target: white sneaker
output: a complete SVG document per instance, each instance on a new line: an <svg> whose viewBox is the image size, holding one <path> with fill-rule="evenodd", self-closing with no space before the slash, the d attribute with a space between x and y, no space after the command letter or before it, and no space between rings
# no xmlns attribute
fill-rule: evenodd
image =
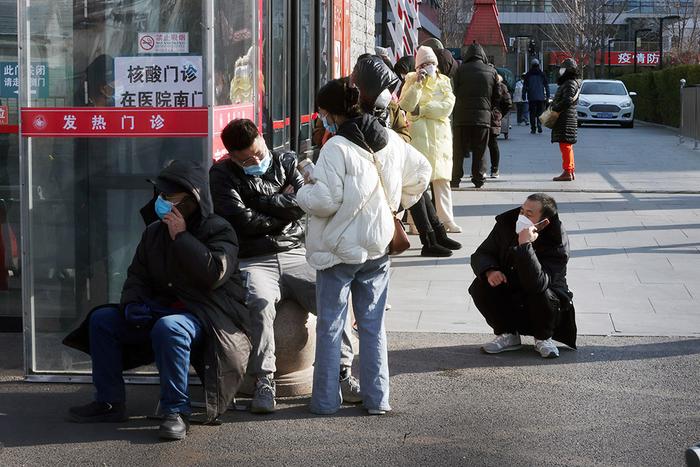
<svg viewBox="0 0 700 467"><path fill-rule="evenodd" d="M541 340L535 339L535 350L544 358L555 358L559 357L559 352L557 347L552 339L548 338L549 339Z"/></svg>
<svg viewBox="0 0 700 467"><path fill-rule="evenodd" d="M462 233L462 228L455 223L453 222L445 222L444 225L447 232L452 233Z"/></svg>
<svg viewBox="0 0 700 467"><path fill-rule="evenodd" d="M507 351L519 350L522 346L519 334L499 334L493 341L483 345L481 349L484 353L491 354L495 354Z"/></svg>

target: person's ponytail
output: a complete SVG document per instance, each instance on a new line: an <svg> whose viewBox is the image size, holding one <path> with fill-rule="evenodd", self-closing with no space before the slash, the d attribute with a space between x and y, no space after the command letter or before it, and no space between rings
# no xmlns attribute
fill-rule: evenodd
<svg viewBox="0 0 700 467"><path fill-rule="evenodd" d="M339 115L349 118L353 118L363 114L359 104L360 96L360 92L358 88L351 84L350 79L344 78L332 80L327 83L318 91L316 103L317 107L324 109L332 114Z"/></svg>

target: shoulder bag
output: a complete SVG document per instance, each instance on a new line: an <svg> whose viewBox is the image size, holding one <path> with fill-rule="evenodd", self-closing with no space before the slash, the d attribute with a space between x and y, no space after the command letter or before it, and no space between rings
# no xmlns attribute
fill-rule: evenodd
<svg viewBox="0 0 700 467"><path fill-rule="evenodd" d="M552 129L555 125L560 115L560 112L553 111L550 104L550 108L544 111L539 118L540 122L547 128ZM574 97L573 101L574 105L578 99L580 94L580 86L577 92Z"/></svg>

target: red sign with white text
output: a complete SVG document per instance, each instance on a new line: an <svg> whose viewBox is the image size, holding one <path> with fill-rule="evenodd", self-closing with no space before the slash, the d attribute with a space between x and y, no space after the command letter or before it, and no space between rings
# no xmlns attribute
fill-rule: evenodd
<svg viewBox="0 0 700 467"><path fill-rule="evenodd" d="M7 105L0 105L0 125L8 125L9 123L9 109Z"/></svg>
<svg viewBox="0 0 700 467"><path fill-rule="evenodd" d="M227 156L228 153L221 140L220 135L222 130L231 120L244 118L254 120L254 103L244 104L222 106L218 106L214 107L213 124L213 141L212 145L213 159L217 161Z"/></svg>
<svg viewBox="0 0 700 467"><path fill-rule="evenodd" d="M634 52L620 51L610 51L610 66L626 66L634 64ZM659 66L660 52L652 52L642 51L637 53L637 65L642 66ZM558 65L566 59L572 56L564 52L550 52L549 57L549 65ZM608 55L605 51L602 55L599 51L596 55L596 65L608 65ZM583 61L586 65L589 62L588 57L585 57Z"/></svg>
<svg viewBox="0 0 700 467"><path fill-rule="evenodd" d="M115 108L81 107L79 108L22 108L21 117L22 135L28 137L194 137L208 137L208 111L206 107L173 109L167 108Z"/></svg>

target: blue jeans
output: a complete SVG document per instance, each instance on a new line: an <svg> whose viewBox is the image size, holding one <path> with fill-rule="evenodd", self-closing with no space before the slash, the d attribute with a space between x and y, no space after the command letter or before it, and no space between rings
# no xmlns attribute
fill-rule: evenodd
<svg viewBox="0 0 700 467"><path fill-rule="evenodd" d="M116 403L125 403L125 389L122 375L123 367L122 353L124 347L151 343L160 377L160 406L163 414L176 413L190 414L191 410L188 392L188 379L191 349L203 340L203 331L200 322L194 315L187 313L170 315L158 319L152 328L136 328L127 323L122 312L117 307L103 307L94 311L90 318L90 351L92 359L93 381L96 388L96 400L101 402Z"/></svg>
<svg viewBox="0 0 700 467"><path fill-rule="evenodd" d="M339 377L341 339L348 315L348 300L351 292L355 317L358 324L360 343L360 382L364 408L369 409L391 410L389 403L389 380L388 357L384 318L389 278L389 257L384 257L361 264L341 264L317 272L317 306L316 351L311 404L310 411L320 414L332 414L338 410L342 402Z"/></svg>

